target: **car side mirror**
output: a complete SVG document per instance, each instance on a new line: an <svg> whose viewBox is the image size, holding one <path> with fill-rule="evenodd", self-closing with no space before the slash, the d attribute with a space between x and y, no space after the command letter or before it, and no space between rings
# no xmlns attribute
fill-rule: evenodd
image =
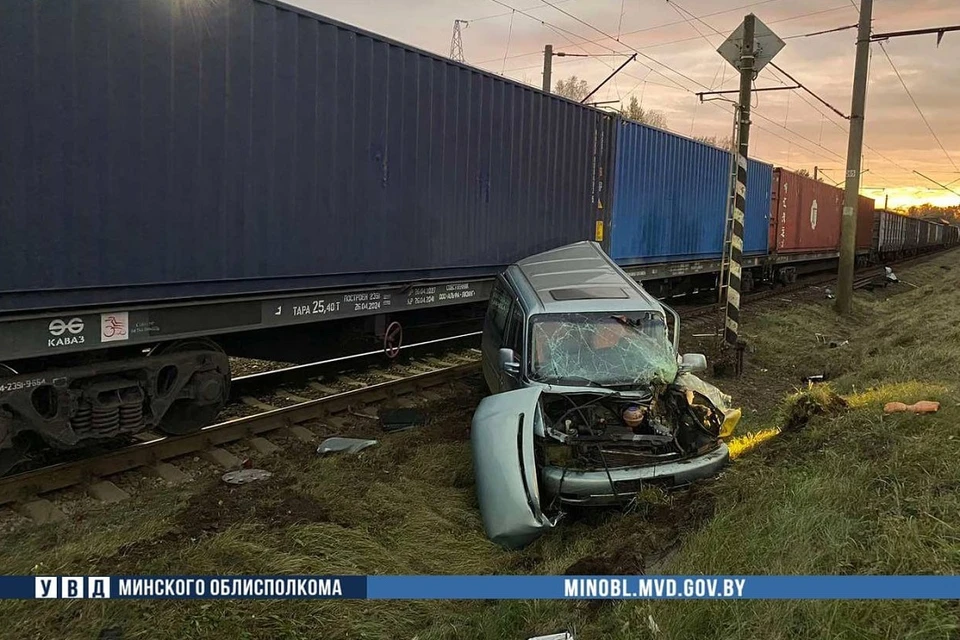
<svg viewBox="0 0 960 640"><path fill-rule="evenodd" d="M506 348L501 348L498 352L500 369L506 373L516 375L520 373L520 364L515 361L515 353L512 349Z"/></svg>
<svg viewBox="0 0 960 640"><path fill-rule="evenodd" d="M697 353L689 353L684 355L683 353L679 367L681 372L695 372L707 370L707 361L705 355Z"/></svg>

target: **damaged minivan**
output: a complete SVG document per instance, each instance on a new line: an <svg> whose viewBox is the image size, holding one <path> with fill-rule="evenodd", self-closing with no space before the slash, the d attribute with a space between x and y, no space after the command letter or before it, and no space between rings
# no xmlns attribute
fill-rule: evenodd
<svg viewBox="0 0 960 640"><path fill-rule="evenodd" d="M482 336L482 374L492 394L481 401L472 420L471 441L479 505L488 538L506 547L520 548L557 524L565 509L576 506L627 505L644 485L677 486L715 475L730 459L724 440L741 416L724 393L692 374L707 367L703 354L678 355L679 317L621 270L594 242L581 242L532 256L510 266L498 279L491 296Z"/></svg>

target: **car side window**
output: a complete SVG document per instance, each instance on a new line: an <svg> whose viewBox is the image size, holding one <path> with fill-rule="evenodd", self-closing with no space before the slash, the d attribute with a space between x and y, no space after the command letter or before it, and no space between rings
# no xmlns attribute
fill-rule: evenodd
<svg viewBox="0 0 960 640"><path fill-rule="evenodd" d="M524 315L523 310L518 301L514 301L511 310L507 331L504 342L504 346L513 350L519 360L522 354Z"/></svg>
<svg viewBox="0 0 960 640"><path fill-rule="evenodd" d="M498 340L502 340L506 327L511 302L504 285L502 281L498 280L491 294L491 298L488 310L488 318L493 329L493 332Z"/></svg>

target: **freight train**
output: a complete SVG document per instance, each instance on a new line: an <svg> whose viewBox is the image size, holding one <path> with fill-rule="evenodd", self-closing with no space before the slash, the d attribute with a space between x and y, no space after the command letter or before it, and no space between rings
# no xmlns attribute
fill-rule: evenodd
<svg viewBox="0 0 960 640"><path fill-rule="evenodd" d="M401 339L451 332L481 315L496 273L519 258L578 240L596 239L617 262L659 296L715 285L724 241L731 158L729 152L585 106L274 0L103 0L99 2L18 0L7 4L0 25L0 244L0 468L10 468L34 439L60 450L153 428L171 434L191 433L214 420L230 393L229 354L293 361L342 354L373 341L394 354ZM838 256L841 191L753 159L749 162L743 286L790 280L798 273L828 267ZM867 263L957 243L957 228L878 211L864 198L857 216L859 261Z"/></svg>

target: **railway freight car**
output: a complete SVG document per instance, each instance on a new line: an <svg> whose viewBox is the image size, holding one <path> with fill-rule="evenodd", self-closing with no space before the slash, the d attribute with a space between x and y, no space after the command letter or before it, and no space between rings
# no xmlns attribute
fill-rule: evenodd
<svg viewBox="0 0 960 640"><path fill-rule="evenodd" d="M226 352L279 359L341 349L358 327L364 335L396 336L394 321L417 325L441 321L486 299L495 272L526 255L594 236L611 161L613 116L273 0L52 2L21 0L6 5L0 29L0 217L4 222L0 268L0 351L0 467L10 463L22 435L32 432L56 448L156 427L173 434L195 431L215 417L228 394L230 375Z"/></svg>
<svg viewBox="0 0 960 640"><path fill-rule="evenodd" d="M825 182L779 167L774 170L770 225L770 253L766 275L767 279L779 282L792 282L800 274L835 268L839 257L844 200L844 191ZM866 263L870 254L875 200L858 195L856 245L858 266Z"/></svg>
<svg viewBox="0 0 960 640"><path fill-rule="evenodd" d="M617 127L616 159L613 181L613 207L607 212L610 228L608 252L632 277L644 282L646 287L659 296L684 294L693 290L714 287L724 248L724 228L732 169L730 152L695 140L629 120L620 120ZM744 267L762 265L766 262L772 166L750 159L748 166L748 184L744 229Z"/></svg>
<svg viewBox="0 0 960 640"><path fill-rule="evenodd" d="M889 210L876 210L873 229L872 261L881 262L929 252L958 244L958 228L938 219L930 219L912 218Z"/></svg>

